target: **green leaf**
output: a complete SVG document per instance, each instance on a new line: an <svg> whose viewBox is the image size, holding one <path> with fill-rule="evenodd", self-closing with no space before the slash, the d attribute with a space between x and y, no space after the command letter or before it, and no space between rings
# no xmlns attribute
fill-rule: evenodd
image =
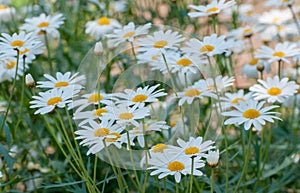
<svg viewBox="0 0 300 193"><path fill-rule="evenodd" d="M0 155L3 155L4 157L4 162L6 162L9 168L9 173L10 173L13 167L13 164L17 161L9 155L9 150L7 150L1 143L0 145Z"/></svg>

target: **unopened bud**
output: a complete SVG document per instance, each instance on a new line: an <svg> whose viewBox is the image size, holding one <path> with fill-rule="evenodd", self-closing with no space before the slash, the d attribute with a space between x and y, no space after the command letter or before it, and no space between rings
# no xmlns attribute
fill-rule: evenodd
<svg viewBox="0 0 300 193"><path fill-rule="evenodd" d="M25 77L25 82L27 87L34 87L35 86L35 82L31 74L27 74Z"/></svg>
<svg viewBox="0 0 300 193"><path fill-rule="evenodd" d="M260 72L262 72L264 69L265 68L264 65L257 65L257 70Z"/></svg>
<svg viewBox="0 0 300 193"><path fill-rule="evenodd" d="M94 49L94 53L96 56L100 56L103 52L103 46L101 42L100 41L96 43Z"/></svg>
<svg viewBox="0 0 300 193"><path fill-rule="evenodd" d="M217 166L218 165L219 157L219 150L215 151L210 151L209 150L208 155L206 159L208 165L213 168Z"/></svg>

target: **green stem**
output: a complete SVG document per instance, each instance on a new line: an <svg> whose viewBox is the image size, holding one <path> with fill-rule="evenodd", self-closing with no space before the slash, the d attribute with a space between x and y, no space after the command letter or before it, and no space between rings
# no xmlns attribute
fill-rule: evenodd
<svg viewBox="0 0 300 193"><path fill-rule="evenodd" d="M298 30L299 35L300 33L300 25L298 21L295 13L292 7L292 5L290 5L288 6L293 16L293 18Z"/></svg>
<svg viewBox="0 0 300 193"><path fill-rule="evenodd" d="M175 82L174 82L172 74L170 70L166 59L165 54L162 53L163 59L167 69L168 73L170 76L171 82L174 92L177 98L178 96L177 91L175 90L177 90L175 86Z"/></svg>
<svg viewBox="0 0 300 193"><path fill-rule="evenodd" d="M54 73L53 67L52 65L51 52L49 43L47 35L47 32L44 32L44 37L47 50L47 52L48 64L50 69L50 73Z"/></svg>
<svg viewBox="0 0 300 193"><path fill-rule="evenodd" d="M22 113L24 105L24 101L25 87L25 71L26 73L25 66L25 54L23 57L23 72L22 81L21 96L20 108L19 111L17 125L16 123L15 130L14 129L15 136L16 136L18 128L23 119L22 118Z"/></svg>
<svg viewBox="0 0 300 193"><path fill-rule="evenodd" d="M250 160L251 150L251 142L252 136L252 132L250 129L249 134L248 143L247 150L247 154L245 158L245 162L243 167L241 175L237 184L235 188L234 193L236 193L239 189L240 185L243 180L244 177L247 172L248 166Z"/></svg>
<svg viewBox="0 0 300 193"><path fill-rule="evenodd" d="M209 192L213 193L214 191L214 168L211 168L211 191Z"/></svg>
<svg viewBox="0 0 300 193"><path fill-rule="evenodd" d="M195 157L190 158L192 159L191 162L192 160L191 169L190 183L189 187L190 185L190 189L189 193L192 193L193 187L193 179L194 165L194 159Z"/></svg>
<svg viewBox="0 0 300 193"><path fill-rule="evenodd" d="M282 64L282 60L279 60L278 63L278 74L279 80L281 77L281 70Z"/></svg>
<svg viewBox="0 0 300 193"><path fill-rule="evenodd" d="M123 183L121 179L120 178L121 173L120 175L116 170L116 169L112 160L109 152L108 151L107 146L105 141L103 141L104 145L104 148L107 156L109 160L109 162L112 168L117 180L118 185L121 191L122 189L123 191Z"/></svg>
<svg viewBox="0 0 300 193"><path fill-rule="evenodd" d="M135 164L133 157L131 146L130 141L130 137L128 129L126 127L127 141L128 145L127 147L129 151L131 164L132 164L134 174L136 181L137 186L136 188L141 192L140 188L141 188L138 176L136 171Z"/></svg>
<svg viewBox="0 0 300 193"><path fill-rule="evenodd" d="M175 183L175 185L176 193L179 193L178 183Z"/></svg>
<svg viewBox="0 0 300 193"><path fill-rule="evenodd" d="M93 170L94 168L93 173L93 183L96 187L97 182L96 184L96 178L97 174L96 176L97 172L97 164L98 158L96 154L95 154L94 158L95 157L94 163L94 167Z"/></svg>
<svg viewBox="0 0 300 193"><path fill-rule="evenodd" d="M13 94L11 94L9 98L7 109L5 113L4 118L2 122L0 131L2 131L4 127L9 111L11 106L13 96L15 95ZM16 85L16 81L18 69L19 63L19 59L20 53L19 55L19 51L17 48L16 52L17 50L17 55L16 70L14 76L14 77L11 93L13 93Z"/></svg>

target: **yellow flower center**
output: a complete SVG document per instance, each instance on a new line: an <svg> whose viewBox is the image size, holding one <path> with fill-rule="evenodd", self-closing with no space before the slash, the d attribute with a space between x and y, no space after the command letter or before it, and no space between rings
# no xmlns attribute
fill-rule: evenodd
<svg viewBox="0 0 300 193"><path fill-rule="evenodd" d="M168 169L171 171L181 171L186 168L185 167L185 166L182 162L176 161L172 162L171 161L168 165Z"/></svg>
<svg viewBox="0 0 300 193"><path fill-rule="evenodd" d="M25 47L24 51L20 51L19 53L20 55L24 55L29 52L30 52L30 49L26 48Z"/></svg>
<svg viewBox="0 0 300 193"><path fill-rule="evenodd" d="M258 58L254 58L249 62L250 66L251 64L252 66L257 64L258 62Z"/></svg>
<svg viewBox="0 0 300 193"><path fill-rule="evenodd" d="M168 45L168 42L164 40L161 40L154 43L154 48L163 48Z"/></svg>
<svg viewBox="0 0 300 193"><path fill-rule="evenodd" d="M122 136L120 134L116 132L111 132L113 133L109 133L109 135L114 135L115 137L111 138L107 138L106 137L105 142L114 142L120 138Z"/></svg>
<svg viewBox="0 0 300 193"><path fill-rule="evenodd" d="M110 132L111 131L107 128L100 128L95 131L94 132L94 136L97 137L103 137L109 134Z"/></svg>
<svg viewBox="0 0 300 193"><path fill-rule="evenodd" d="M98 117L102 116L102 112L103 113L109 112L107 110L103 108L101 108L97 109L94 113L94 116L98 116Z"/></svg>
<svg viewBox="0 0 300 193"><path fill-rule="evenodd" d="M120 119L124 120L128 120L133 118L135 116L131 113L127 112L128 113L121 113L119 116Z"/></svg>
<svg viewBox="0 0 300 193"><path fill-rule="evenodd" d="M16 66L16 62L12 61L8 62L10 63L6 63L6 67L7 69L11 69L14 68L15 64Z"/></svg>
<svg viewBox="0 0 300 193"><path fill-rule="evenodd" d="M53 86L57 88L60 87L65 87L69 85L69 83L67 82L58 82Z"/></svg>
<svg viewBox="0 0 300 193"><path fill-rule="evenodd" d="M38 32L38 35L43 35L47 33L43 30L42 30Z"/></svg>
<svg viewBox="0 0 300 193"><path fill-rule="evenodd" d="M123 38L127 38L131 37L135 35L135 32L129 32L125 34L124 33Z"/></svg>
<svg viewBox="0 0 300 193"><path fill-rule="evenodd" d="M238 104L239 101L244 101L245 103L245 99L243 98L236 98L230 102L233 104Z"/></svg>
<svg viewBox="0 0 300 193"><path fill-rule="evenodd" d="M156 60L160 57L159 53L158 55L153 55L151 58L151 60Z"/></svg>
<svg viewBox="0 0 300 193"><path fill-rule="evenodd" d="M99 19L98 22L99 25L109 25L110 24L110 20L106 17L103 17Z"/></svg>
<svg viewBox="0 0 300 193"><path fill-rule="evenodd" d="M4 5L0 5L0 10L4 10L8 8L8 7Z"/></svg>
<svg viewBox="0 0 300 193"><path fill-rule="evenodd" d="M170 125L172 128L176 126L177 124L177 122L173 121L170 123Z"/></svg>
<svg viewBox="0 0 300 193"><path fill-rule="evenodd" d="M40 25L39 23L37 27L40 28L47 27L51 24L48 22L41 22Z"/></svg>
<svg viewBox="0 0 300 193"><path fill-rule="evenodd" d="M251 28L247 28L243 30L243 35L246 35L252 32L252 29Z"/></svg>
<svg viewBox="0 0 300 193"><path fill-rule="evenodd" d="M194 154L199 153L199 148L195 147L190 147L185 149L185 154L190 155Z"/></svg>
<svg viewBox="0 0 300 193"><path fill-rule="evenodd" d="M103 96L96 93L94 94L92 94L88 99L88 101L89 103L94 102L94 103L98 101L98 100L102 100L103 98Z"/></svg>
<svg viewBox="0 0 300 193"><path fill-rule="evenodd" d="M280 18L279 17L275 17L274 19L273 17L273 22L275 23L280 21Z"/></svg>
<svg viewBox="0 0 300 193"><path fill-rule="evenodd" d="M247 16L252 16L253 15L253 11L249 10L251 11L248 11L244 14Z"/></svg>
<svg viewBox="0 0 300 193"><path fill-rule="evenodd" d="M183 58L177 61L178 66L179 65L184 66L188 66L192 64L192 61L186 58Z"/></svg>
<svg viewBox="0 0 300 193"><path fill-rule="evenodd" d="M25 43L25 42L20 40L16 40L10 43L12 44L9 44L13 47L22 47Z"/></svg>
<svg viewBox="0 0 300 193"><path fill-rule="evenodd" d="M280 51L278 52L273 53L273 55L271 56L284 57L285 55L285 53Z"/></svg>
<svg viewBox="0 0 300 193"><path fill-rule="evenodd" d="M215 7L213 7L208 9L207 8L206 13L213 13L219 11L219 8Z"/></svg>
<svg viewBox="0 0 300 193"><path fill-rule="evenodd" d="M152 152L157 153L158 152L163 153L164 150L168 148L168 146L164 144L158 144L154 146L152 150Z"/></svg>
<svg viewBox="0 0 300 193"><path fill-rule="evenodd" d="M277 29L278 31L282 31L286 28L283 26L278 26Z"/></svg>
<svg viewBox="0 0 300 193"><path fill-rule="evenodd" d="M272 96L277 96L277 95L281 94L282 90L281 92L281 89L276 87L273 87L268 90L268 94Z"/></svg>
<svg viewBox="0 0 300 193"><path fill-rule="evenodd" d="M282 2L286 3L290 2L290 0L282 0Z"/></svg>
<svg viewBox="0 0 300 193"><path fill-rule="evenodd" d="M247 109L249 110L244 111L243 115L245 118L252 119L256 118L260 116L260 112L255 109Z"/></svg>
<svg viewBox="0 0 300 193"><path fill-rule="evenodd" d="M50 105L48 106L53 105L54 105L60 102L62 102L62 98L60 97L54 97L52 98L47 101L47 105Z"/></svg>
<svg viewBox="0 0 300 193"><path fill-rule="evenodd" d="M185 96L191 97L198 96L202 93L198 90L196 89L191 88L193 89L189 89L189 90L185 92Z"/></svg>
<svg viewBox="0 0 300 193"><path fill-rule="evenodd" d="M133 102L144 102L148 97L148 96L143 94L139 94L134 97L132 99Z"/></svg>
<svg viewBox="0 0 300 193"><path fill-rule="evenodd" d="M213 46L209 45L204 45L202 48L201 47L199 51L202 52L210 52L214 50L215 48Z"/></svg>

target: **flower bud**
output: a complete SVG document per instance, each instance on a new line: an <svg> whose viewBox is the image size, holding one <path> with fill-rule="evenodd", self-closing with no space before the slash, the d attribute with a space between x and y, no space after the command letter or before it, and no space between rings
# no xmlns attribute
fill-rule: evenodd
<svg viewBox="0 0 300 193"><path fill-rule="evenodd" d="M34 87L35 86L35 82L31 74L27 74L25 77L25 82L27 87Z"/></svg>
<svg viewBox="0 0 300 193"><path fill-rule="evenodd" d="M218 165L219 157L219 150L215 151L209 151L208 155L206 159L207 162L209 166L213 168L217 166Z"/></svg>
<svg viewBox="0 0 300 193"><path fill-rule="evenodd" d="M94 53L96 56L100 56L103 52L103 46L101 42L100 41L96 43L94 49Z"/></svg>

